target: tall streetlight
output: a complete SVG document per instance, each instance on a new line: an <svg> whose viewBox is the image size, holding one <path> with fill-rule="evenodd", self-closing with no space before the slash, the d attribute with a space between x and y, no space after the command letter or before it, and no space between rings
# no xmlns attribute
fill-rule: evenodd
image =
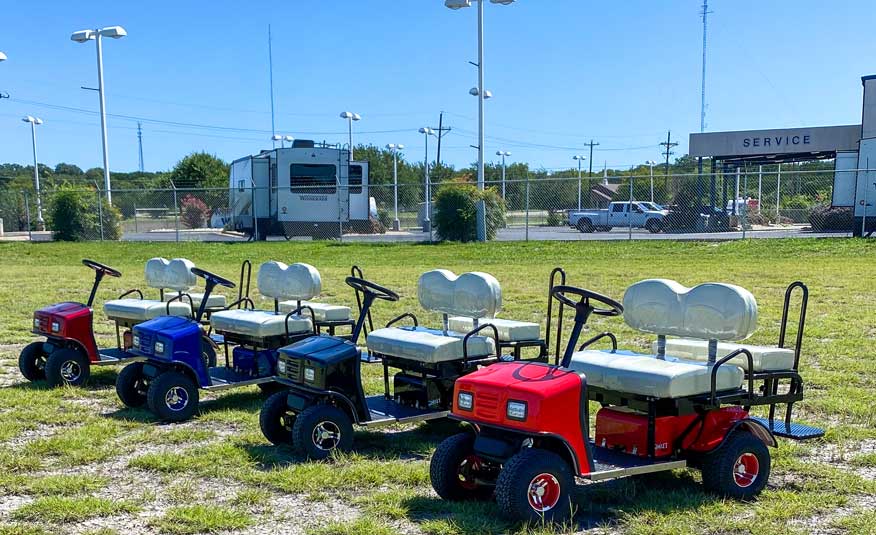
<svg viewBox="0 0 876 535"><path fill-rule="evenodd" d="M425 144L424 170L425 190L425 211L423 223L423 232L431 232L431 221L430 217L431 213L431 202L430 181L428 159L428 140L430 135L434 135L436 134L434 130L428 127L423 127L419 129L419 133L424 134Z"/></svg>
<svg viewBox="0 0 876 535"><path fill-rule="evenodd" d="M477 2L478 12L478 58L477 62L478 72L478 84L477 88L478 106L478 173L477 186L479 190L484 190L484 155L485 145L484 122L484 101L487 96L484 86L484 43L483 6L484 0L445 0L445 6L453 10L471 7L472 1ZM477 237L479 241L486 241L486 222L485 205L482 200L478 203L477 222ZM494 4L508 5L514 2L514 0L489 0Z"/></svg>
<svg viewBox="0 0 876 535"><path fill-rule="evenodd" d="M38 164L36 144L36 132L35 127L42 124L43 122L41 118L30 116L22 117L22 121L30 123L32 134L33 160L34 162L34 184L36 195L37 217L37 230L44 230L44 221L42 211L41 199Z"/></svg>
<svg viewBox="0 0 876 535"><path fill-rule="evenodd" d="M650 200L653 204L654 200L654 184L653 171L654 167L657 163L657 161L649 160L644 163L649 166L650 170Z"/></svg>
<svg viewBox="0 0 876 535"><path fill-rule="evenodd" d="M500 151L502 150L496 152L496 155L502 157L502 180L501 184L502 198L505 199L506 195L506 163L505 158L512 155L507 151Z"/></svg>
<svg viewBox="0 0 876 535"><path fill-rule="evenodd" d="M581 210L582 206L582 163L588 158L581 155L575 155L572 159L577 161L578 169L577 201L578 210Z"/></svg>
<svg viewBox="0 0 876 535"><path fill-rule="evenodd" d="M287 135L274 134L271 138L273 142L280 141L281 143L281 148L285 148L285 142L293 143L294 137Z"/></svg>
<svg viewBox="0 0 876 535"><path fill-rule="evenodd" d="M349 151L349 161L353 162L353 152L352 129L352 122L361 120L361 116L359 114L346 111L340 114L340 117L348 121L348 125Z"/></svg>
<svg viewBox="0 0 876 535"><path fill-rule="evenodd" d="M99 29L92 29L76 31L71 36L71 40L80 43L84 43L90 40L96 40L98 78L98 86L100 109L103 155L104 177L104 184L106 191L107 202L111 204L111 187L108 154L107 125L105 103L102 56L102 37L109 37L114 39L118 39L127 35L126 30L120 26L112 26Z"/></svg>
<svg viewBox="0 0 876 535"><path fill-rule="evenodd" d="M404 144L393 144L391 143L386 145L387 150L391 151L393 158L393 168L394 190L394 212L393 231L400 231L400 225L398 209L398 175L397 160L398 152L404 149Z"/></svg>

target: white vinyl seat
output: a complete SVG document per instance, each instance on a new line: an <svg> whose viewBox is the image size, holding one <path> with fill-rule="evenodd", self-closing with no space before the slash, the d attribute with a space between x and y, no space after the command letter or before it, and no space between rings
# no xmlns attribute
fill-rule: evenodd
<svg viewBox="0 0 876 535"><path fill-rule="evenodd" d="M124 298L104 302L104 311L107 317L116 321L131 322L141 322L168 314L168 308L171 315L191 317L192 311L187 299L185 302L177 301L168 304L162 300ZM181 258L169 260L157 257L147 260L145 267L145 279L148 287L160 290L173 290L177 292L184 291L195 285L196 277L190 270L195 266L191 261Z"/></svg>
<svg viewBox="0 0 876 535"><path fill-rule="evenodd" d="M107 301L104 305L104 311L110 319L141 322L161 316L167 315L167 309L170 308L170 315L177 316L191 317L191 309L188 302L182 302L176 301L169 304L163 301L142 299L128 298Z"/></svg>
<svg viewBox="0 0 876 535"><path fill-rule="evenodd" d="M207 309L219 309L227 306L227 299L224 295L216 293L211 293L206 304ZM196 311L200 306L204 298L204 293L198 292L185 292L192 300L192 304ZM169 293L164 295L164 302L168 301L177 297L178 294L171 294ZM188 304L188 299L184 296L181 301Z"/></svg>
<svg viewBox="0 0 876 535"><path fill-rule="evenodd" d="M443 331L421 327L408 327L398 328L390 327L376 330L368 334L367 343L369 350L376 353L413 360L424 363L433 364L450 361L463 359L463 340L466 334L449 331L445 334ZM474 335L467 341L468 359L475 359L495 354L495 343L491 337Z"/></svg>
<svg viewBox="0 0 876 535"><path fill-rule="evenodd" d="M313 311L314 319L318 322L324 322L347 321L351 319L351 311L350 307L309 301L302 301L300 305L308 307ZM298 307L298 301L281 301L279 304L280 311L286 313L293 311ZM309 316L311 311L306 308L302 310L301 314Z"/></svg>
<svg viewBox="0 0 876 535"><path fill-rule="evenodd" d="M259 338L266 338L286 334L286 315L257 310L233 309L232 310L222 311L212 314L210 320L213 329L219 332L234 333ZM289 334L305 334L312 331L312 324L311 319L297 315L288 318Z"/></svg>
<svg viewBox="0 0 876 535"><path fill-rule="evenodd" d="M586 350L573 353L569 369L584 373L586 377L587 385L614 391L658 398L676 398L709 393L711 389L711 367L704 363L682 360L669 357L665 360L659 360L656 356L624 351L612 352L595 350ZM743 377L742 371L738 366L725 365L718 368L716 379L716 392L737 389L742 385Z"/></svg>
<svg viewBox="0 0 876 535"><path fill-rule="evenodd" d="M491 318L479 322L479 326L488 323L496 327L500 341L505 342L515 342L537 340L540 338L540 327L538 323L518 321L498 318ZM466 333L474 329L474 319L459 316L449 317L449 328L453 331ZM481 334L487 334L493 331L486 329Z"/></svg>
<svg viewBox="0 0 876 535"><path fill-rule="evenodd" d="M319 272L312 266L302 263L287 265L273 260L262 264L259 268L257 284L260 293L265 297L273 298L277 304L279 299L304 300L317 296L321 290L321 278ZM223 334L234 334L257 338L267 338L286 334L287 313L261 310L231 309L218 311L211 314L210 323L214 330ZM295 335L306 334L313 331L312 319L299 314L289 316L288 322L289 334Z"/></svg>
<svg viewBox="0 0 876 535"><path fill-rule="evenodd" d="M795 353L792 349L756 345L719 342L717 346L717 358L720 359L739 349L746 349L752 354L753 372L762 372L790 370L794 367ZM695 339L675 338L677 339L666 339L665 354L687 360L703 362L708 361L708 341ZM746 355L739 355L728 362L740 367L748 372L748 361ZM657 343L653 342L653 351L657 352Z"/></svg>

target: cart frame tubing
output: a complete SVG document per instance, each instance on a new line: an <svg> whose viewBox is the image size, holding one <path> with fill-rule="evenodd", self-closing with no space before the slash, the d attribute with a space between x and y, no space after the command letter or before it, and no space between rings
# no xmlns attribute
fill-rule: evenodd
<svg viewBox="0 0 876 535"><path fill-rule="evenodd" d="M545 338L545 345L550 351L551 330L553 303L556 298L553 296L553 288L558 285L566 285L566 274L563 268L557 267L551 271L549 281L547 311ZM562 328L564 307L565 305L558 300L556 342L554 356L554 364L558 366L560 358L560 348L562 336ZM559 279L559 284L556 283Z"/></svg>

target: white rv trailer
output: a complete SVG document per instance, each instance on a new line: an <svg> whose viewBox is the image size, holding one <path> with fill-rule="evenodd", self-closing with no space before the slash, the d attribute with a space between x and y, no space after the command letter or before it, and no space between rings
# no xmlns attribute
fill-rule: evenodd
<svg viewBox="0 0 876 535"><path fill-rule="evenodd" d="M349 161L349 150L333 145L319 144L306 140L296 140L291 147L268 150L233 161L230 168L230 212L232 228L263 240L269 235L328 237L338 236L347 228L367 228L370 214L369 189L369 165L367 161Z"/></svg>

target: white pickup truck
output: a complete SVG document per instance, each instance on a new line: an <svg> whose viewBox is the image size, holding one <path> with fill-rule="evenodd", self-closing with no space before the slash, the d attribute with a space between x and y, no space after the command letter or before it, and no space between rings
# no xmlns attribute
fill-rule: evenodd
<svg viewBox="0 0 876 535"><path fill-rule="evenodd" d="M660 232L663 228L663 220L667 213L667 210L655 210L649 209L637 202L612 202L607 209L585 210L573 210L569 212L569 225L577 229L581 232L588 233L600 230L609 230L614 227L623 227L644 228L653 233Z"/></svg>

